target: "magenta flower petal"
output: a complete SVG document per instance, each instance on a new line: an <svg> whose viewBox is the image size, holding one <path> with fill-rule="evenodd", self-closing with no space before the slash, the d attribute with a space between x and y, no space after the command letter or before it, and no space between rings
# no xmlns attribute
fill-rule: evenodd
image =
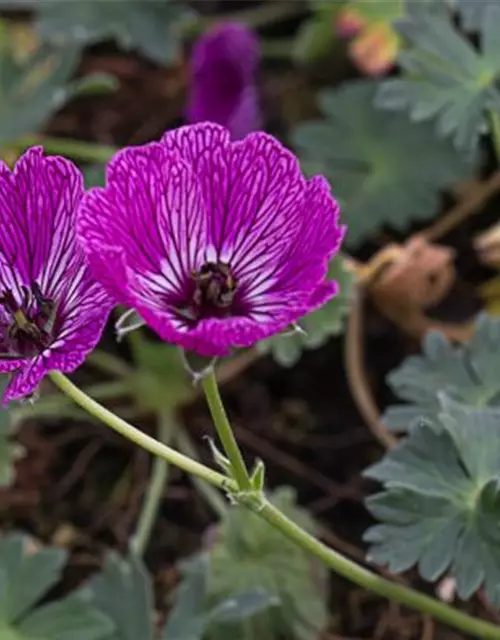
<svg viewBox="0 0 500 640"><path fill-rule="evenodd" d="M260 57L259 42L253 31L239 23L224 23L205 34L197 41L192 52L190 90L186 115L188 121L192 123L210 121L226 126L234 139L240 139L250 132L261 127L261 115L256 78Z"/></svg>
<svg viewBox="0 0 500 640"><path fill-rule="evenodd" d="M4 402L24 397L35 391L42 377L50 370L72 371L80 365L99 339L113 302L103 287L91 279L83 251L76 242L75 229L76 214L83 192L83 182L81 174L71 162L59 157L45 157L41 148L32 148L20 158L12 172L4 165L0 166L0 209L3 215L0 230L0 372L12 372L12 378L4 396Z"/></svg>
<svg viewBox="0 0 500 640"><path fill-rule="evenodd" d="M163 339L207 356L225 355L234 347L246 347L283 329L333 296L337 290L336 283L325 281L329 260L339 247L344 229L338 225L338 207L323 177L305 180L294 156L272 137L263 133L251 134L241 141L231 143L229 132L221 126L206 123L181 128L165 135L162 142L124 150L109 164L106 188L91 189L83 198L78 225L79 237L98 278L117 299L133 307ZM117 256L116 263L101 256Z"/></svg>

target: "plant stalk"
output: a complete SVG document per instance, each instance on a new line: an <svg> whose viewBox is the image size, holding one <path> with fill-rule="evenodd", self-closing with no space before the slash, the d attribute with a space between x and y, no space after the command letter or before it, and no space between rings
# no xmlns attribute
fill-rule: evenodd
<svg viewBox="0 0 500 640"><path fill-rule="evenodd" d="M202 384L216 430L225 452L230 462L234 478L240 491L251 491L252 487L249 475L241 452L236 440L223 405L218 386L214 370L212 369L202 378Z"/></svg>
<svg viewBox="0 0 500 640"><path fill-rule="evenodd" d="M366 569L327 546L299 527L266 500L254 511L261 517L304 550L312 554L337 574L365 589L428 615L463 632L485 640L500 640L500 626L473 617L456 609L449 605L415 590L389 581ZM60 390L92 415L139 446L203 480L229 492L235 493L242 489L235 482L148 436L112 413L87 396L60 372L50 372L50 377ZM228 438L227 430L232 436L232 431L223 408L214 375L203 381L207 392L207 398L223 432L224 438L229 444L233 439L242 462L241 454L233 436Z"/></svg>
<svg viewBox="0 0 500 640"><path fill-rule="evenodd" d="M135 533L130 542L130 547L133 553L139 556L143 556L147 548L158 513L169 473L169 464L163 457L155 456L153 463L152 471L149 480L145 497L139 517ZM168 444L172 437L175 427L171 413L166 411L158 416L158 438L161 443Z"/></svg>

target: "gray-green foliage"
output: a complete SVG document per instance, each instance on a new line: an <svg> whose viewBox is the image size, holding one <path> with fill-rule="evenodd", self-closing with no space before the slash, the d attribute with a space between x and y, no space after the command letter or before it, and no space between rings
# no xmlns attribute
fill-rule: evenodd
<svg viewBox="0 0 500 640"><path fill-rule="evenodd" d="M137 0L93 2L86 0L51 0L38 4L37 10L38 15L37 28L41 36L50 40L67 42L75 41L82 44L92 43L113 37L124 49L136 49L154 61L161 64L172 62L179 53L181 25L191 14L183 3L175 0Z"/></svg>
<svg viewBox="0 0 500 640"><path fill-rule="evenodd" d="M488 110L500 110L500 94L497 84L500 68L500 41L498 37L500 26L500 4L496 2L486 4L482 10L472 11L469 3L460 3L466 26L479 26L480 47L478 51L453 24L450 16L422 12L399 23L399 29L410 47L400 53L398 61L403 71L403 76L388 79L381 84L377 97L377 105L386 109L407 111L413 121L433 120L437 136L452 138L456 146L464 152L475 148Z"/></svg>
<svg viewBox="0 0 500 640"><path fill-rule="evenodd" d="M154 640L153 613L153 589L149 575L141 560L133 555L128 561L115 553L110 553L106 558L102 571L92 579L88 587L93 603L113 621L115 627L113 633L106 640Z"/></svg>
<svg viewBox="0 0 500 640"><path fill-rule="evenodd" d="M182 569L183 578L176 595L174 606L170 612L162 634L162 640L202 640L209 628L230 625L244 626L253 616L279 604L279 600L274 596L260 587L234 593L224 600L207 607L207 585L210 569L210 559L206 553L202 553L185 563Z"/></svg>
<svg viewBox="0 0 500 640"><path fill-rule="evenodd" d="M278 335L260 343L257 347L264 353L271 353L274 359L281 365L287 367L295 365L299 360L304 350L316 349L325 344L330 337L341 333L343 326L343 321L349 310L351 294L354 283L354 275L345 266L341 256L337 256L332 260L328 274L328 279L337 281L339 288L339 292L335 297L320 308L304 317L299 322L302 332L292 331L285 335Z"/></svg>
<svg viewBox="0 0 500 640"><path fill-rule="evenodd" d="M379 463L367 470L366 475L383 483L384 491L368 498L367 506L380 523L368 530L364 538L371 543L369 556L372 561L387 566L396 574L416 565L423 579L434 581L446 573L455 577L458 595L466 600L482 586L487 597L494 606L500 606L500 484L500 413L492 410L471 408L448 400L442 397L440 417L432 422L423 421L412 426L407 437Z"/></svg>
<svg viewBox="0 0 500 640"><path fill-rule="evenodd" d="M481 27L482 15L488 4L500 4L497 0L456 0L456 7L460 16L462 28L467 31L479 31Z"/></svg>
<svg viewBox="0 0 500 640"><path fill-rule="evenodd" d="M210 570L207 588L207 603L212 606L231 597L231 594L261 588L278 597L280 604L237 624L215 625L206 636L210 640L256 640L278 640L283 637L289 640L316 640L327 625L328 614L327 603L327 573L324 567L254 513L244 508L234 507L220 524L209 552ZM306 530L314 531L314 524L309 516L296 506L293 491L282 487L269 498L277 507Z"/></svg>
<svg viewBox="0 0 500 640"><path fill-rule="evenodd" d="M80 50L74 46L42 45L26 59L18 61L5 41L0 50L0 145L6 145L24 135L39 130L53 114L60 107L78 90L78 84L74 85L70 82L79 60Z"/></svg>
<svg viewBox="0 0 500 640"><path fill-rule="evenodd" d="M456 181L474 174L475 159L457 151L449 141L436 138L432 123L412 123L405 114L378 109L373 104L377 83L365 80L348 83L338 89L321 91L319 95L319 105L325 117L321 120L301 124L294 130L292 138L306 172L325 174L331 182L334 194L340 200L343 221L348 225L347 243L356 244L365 239L385 225L401 230L407 229L412 221L427 219L438 213L441 192Z"/></svg>
<svg viewBox="0 0 500 640"><path fill-rule="evenodd" d="M414 418L425 417L433 420L439 411L438 390L452 399L468 406L480 408L485 407L500 408L500 320L484 315L478 319L475 333L468 344L456 346L440 333L432 332L425 336L422 346L422 355L411 356L404 361L402 365L390 373L387 379L388 383L398 398L407 403L390 406L383 415L383 422L393 430L405 431Z"/></svg>
<svg viewBox="0 0 500 640"><path fill-rule="evenodd" d="M113 633L107 636L105 640L154 640L158 635L154 620L155 619L153 585L149 574L141 559L133 555L129 558L123 558L111 552L106 559L102 571L92 579L87 588L83 591L94 604L113 621L115 627ZM223 624L245 620L274 604L275 597L260 588L238 593L234 590L227 600L217 602L210 608L206 607L206 587L209 564L206 555L201 555L185 564L182 573L182 579L176 595L175 601L159 634L163 640L202 640L208 629L216 623Z"/></svg>
<svg viewBox="0 0 500 640"><path fill-rule="evenodd" d="M108 637L113 625L109 618L98 610L86 599L82 596L71 595L63 599L52 601L39 605L50 589L59 582L66 559L66 552L60 549L42 547L24 535L13 534L0 538L0 637L4 640L103 640Z"/></svg>

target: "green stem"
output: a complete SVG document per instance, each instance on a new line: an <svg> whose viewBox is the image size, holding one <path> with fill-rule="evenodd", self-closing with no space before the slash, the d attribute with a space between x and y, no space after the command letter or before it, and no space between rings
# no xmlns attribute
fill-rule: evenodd
<svg viewBox="0 0 500 640"><path fill-rule="evenodd" d="M443 623L479 638L495 640L500 639L500 627L468 615L436 599L405 586L391 582L364 568L323 544L314 537L299 527L271 504L267 500L257 513L270 524L303 549L310 552L339 575L372 592L411 608L432 616Z"/></svg>
<svg viewBox="0 0 500 640"><path fill-rule="evenodd" d="M157 518L160 505L168 477L169 465L164 458L158 456L154 458L153 467L149 481L145 498L139 517L135 533L130 543L131 551L139 556L144 555L146 549L152 533L153 527ZM160 442L167 444L170 440L173 434L174 425L170 412L165 412L159 415L158 426L158 437Z"/></svg>
<svg viewBox="0 0 500 640"><path fill-rule="evenodd" d="M500 114L494 110L490 110L489 114L491 126L491 133L496 156L497 163L500 163Z"/></svg>
<svg viewBox="0 0 500 640"><path fill-rule="evenodd" d="M214 490L210 484L193 477L193 483L198 491L205 499L219 517L226 515L227 511L227 504L218 491ZM197 452L185 428L181 426L176 431L175 437L177 446L181 452L193 459L197 459Z"/></svg>
<svg viewBox="0 0 500 640"><path fill-rule="evenodd" d="M17 150L23 151L32 146L42 145L47 153L57 155L63 155L83 162L94 163L106 163L116 153L117 149L113 146L103 145L78 140L34 135L27 135L14 142L12 146Z"/></svg>
<svg viewBox="0 0 500 640"><path fill-rule="evenodd" d="M57 371L52 371L49 375L54 384L77 404L93 416L140 447L176 466L187 473L192 474L221 489L234 491L238 488L235 483L223 475L161 443L131 425L111 412L88 396L72 383L65 375Z"/></svg>
<svg viewBox="0 0 500 640"><path fill-rule="evenodd" d="M252 487L250 479L242 454L235 438L221 399L215 374L213 369L202 378L202 384L212 417L215 426L226 455L229 459L234 477L239 489L243 491L251 491Z"/></svg>
<svg viewBox="0 0 500 640"><path fill-rule="evenodd" d="M257 514L304 550L311 553L337 574L370 591L426 614L465 633L487 640L500 640L500 626L469 616L442 602L412 589L389 581L349 560L336 551L331 549L303 530L268 502L264 500L255 510ZM217 487L233 493L241 489L233 481L203 465L154 440L112 413L87 396L59 372L52 372L50 376L54 383L76 403L101 421L139 446L207 482ZM218 420L227 421L218 392L214 377L205 381L207 396L214 406L214 410ZM228 423L223 430L230 428Z"/></svg>

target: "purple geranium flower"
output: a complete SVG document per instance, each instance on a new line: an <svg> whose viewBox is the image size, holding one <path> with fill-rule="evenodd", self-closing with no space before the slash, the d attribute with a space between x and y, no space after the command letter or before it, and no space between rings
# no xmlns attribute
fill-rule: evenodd
<svg viewBox="0 0 500 640"><path fill-rule="evenodd" d="M317 176L307 181L302 175L296 158L275 139L264 133L251 134L241 141L231 142L227 129L210 122L185 127L166 133L161 142L122 150L108 165L106 188L92 188L83 199L78 222L79 236L96 276L120 302L132 307L163 339L205 356L225 355L234 346L245 347L284 329L303 315L320 306L336 293L336 283L325 281L329 259L338 249L344 231L337 223L339 211L325 178Z"/></svg>
<svg viewBox="0 0 500 640"><path fill-rule="evenodd" d="M223 23L201 37L196 43L192 52L190 88L186 113L187 120L192 123L211 121L227 127L233 139L239 139L261 127L261 115L256 78L260 55L259 43L253 31L238 23Z"/></svg>
<svg viewBox="0 0 500 640"><path fill-rule="evenodd" d="M79 366L98 341L112 305L112 300L101 285L91 280L83 251L76 241L75 232L76 211L83 193L82 175L71 162L59 157L44 157L42 148L32 148L19 159L13 171L0 161L0 209L2 218L0 228L0 372L9 372L13 374L4 396L4 403L30 395L34 392L43 376L50 370L71 371Z"/></svg>

